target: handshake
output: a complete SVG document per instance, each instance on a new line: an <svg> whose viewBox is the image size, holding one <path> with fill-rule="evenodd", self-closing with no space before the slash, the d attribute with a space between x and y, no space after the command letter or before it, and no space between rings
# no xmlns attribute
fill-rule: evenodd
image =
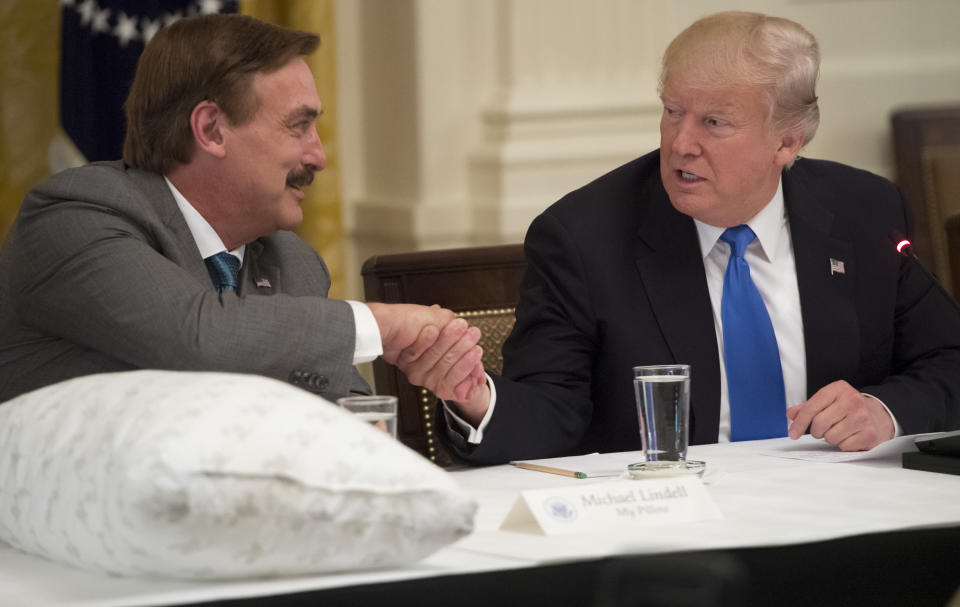
<svg viewBox="0 0 960 607"><path fill-rule="evenodd" d="M412 384L427 388L441 399L458 403L458 408L468 422L478 424L486 411L490 399L482 361L482 348L478 344L482 332L475 327L470 327L466 321L455 317L453 312L435 305L429 307L411 304L387 304L367 302L379 326L383 347L383 359L401 370Z"/></svg>

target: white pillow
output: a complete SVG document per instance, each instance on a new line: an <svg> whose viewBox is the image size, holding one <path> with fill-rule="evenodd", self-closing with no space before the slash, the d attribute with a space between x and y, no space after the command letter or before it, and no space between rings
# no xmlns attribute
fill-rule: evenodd
<svg viewBox="0 0 960 607"><path fill-rule="evenodd" d="M26 552L80 567L124 575L152 575L194 579L303 574L408 564L471 532L476 503L448 474L386 434L324 400L282 382L257 376L214 373L136 371L82 377L31 392L0 405L0 539Z"/></svg>

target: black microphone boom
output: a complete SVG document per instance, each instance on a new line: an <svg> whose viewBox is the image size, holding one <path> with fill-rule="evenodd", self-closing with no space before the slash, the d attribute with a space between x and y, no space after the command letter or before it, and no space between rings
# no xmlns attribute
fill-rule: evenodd
<svg viewBox="0 0 960 607"><path fill-rule="evenodd" d="M896 230L891 230L889 233L890 240L895 244L897 252L902 256L912 260L917 267L927 276L960 314L960 306L954 298L943 287L936 275L931 272L923 265L913 249L910 240L905 237Z"/></svg>

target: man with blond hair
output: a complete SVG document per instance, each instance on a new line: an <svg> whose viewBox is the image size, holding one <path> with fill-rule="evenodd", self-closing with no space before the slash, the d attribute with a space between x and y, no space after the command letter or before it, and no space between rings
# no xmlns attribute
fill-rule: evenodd
<svg viewBox="0 0 960 607"><path fill-rule="evenodd" d="M641 446L632 382L632 366L677 363L691 364L691 440L693 444L813 434L844 450L866 450L898 434L946 430L960 426L960 318L949 299L915 264L900 257L889 238L891 231L910 232L906 205L898 189L885 179L847 166L797 156L817 131L819 112L815 86L820 65L817 40L796 22L753 13L727 12L700 19L676 37L664 53L660 83L662 106L660 149L627 163L561 199L532 222L524 245L528 264L514 330L503 348L504 372L469 398L446 404L447 436L456 455L475 464L583 453L639 450Z"/></svg>
<svg viewBox="0 0 960 607"><path fill-rule="evenodd" d="M123 161L97 163L59 173L27 195L0 257L0 402L37 388L77 376L140 368L221 371L258 374L284 380L330 399L370 391L353 364L382 356L389 361L418 362L418 353L441 336L460 364L432 381L440 396L465 397L483 380L477 331L439 307L348 302L327 298L331 280L323 259L290 231L302 221L302 191L327 162L316 128L321 105L311 71L304 60L320 44L317 35L271 25L243 15L210 15L179 21L159 31L143 51L126 105L127 127Z"/></svg>

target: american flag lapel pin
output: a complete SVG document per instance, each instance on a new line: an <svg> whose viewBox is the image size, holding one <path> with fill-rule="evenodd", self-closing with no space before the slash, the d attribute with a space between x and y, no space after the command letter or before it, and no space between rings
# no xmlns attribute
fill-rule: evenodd
<svg viewBox="0 0 960 607"><path fill-rule="evenodd" d="M831 275L841 274L845 274L845 265L843 261L832 258L830 258L830 271Z"/></svg>
<svg viewBox="0 0 960 607"><path fill-rule="evenodd" d="M271 288L271 282L266 278L260 277L255 282L256 287L265 288Z"/></svg>

